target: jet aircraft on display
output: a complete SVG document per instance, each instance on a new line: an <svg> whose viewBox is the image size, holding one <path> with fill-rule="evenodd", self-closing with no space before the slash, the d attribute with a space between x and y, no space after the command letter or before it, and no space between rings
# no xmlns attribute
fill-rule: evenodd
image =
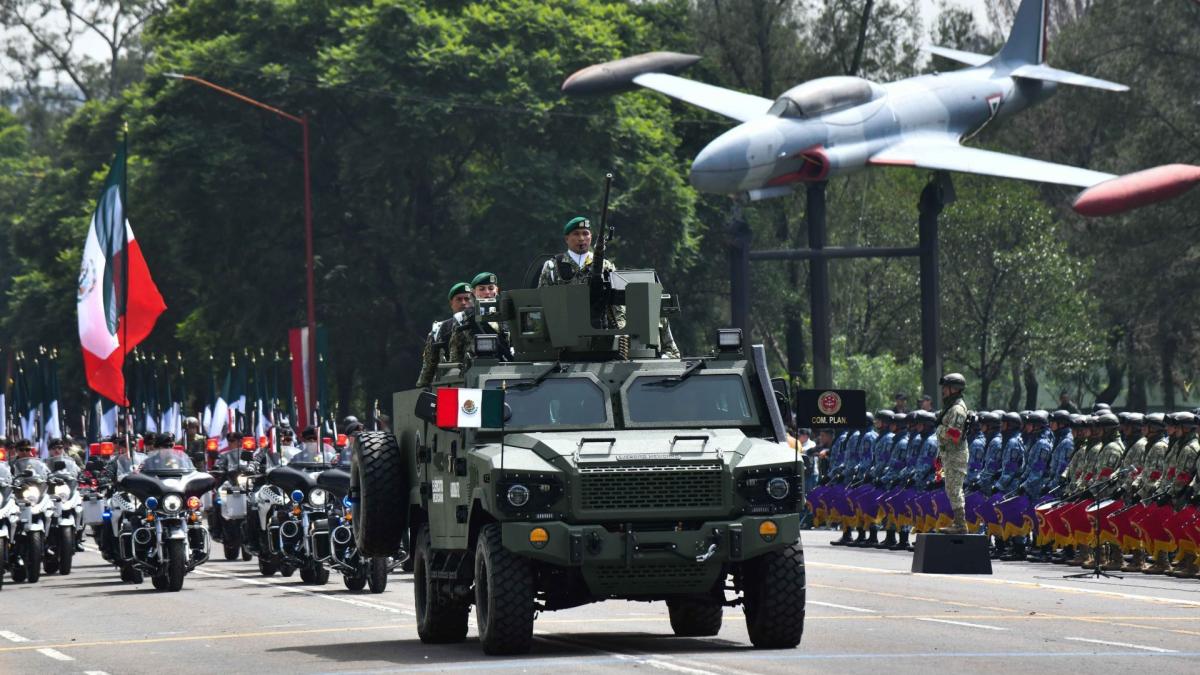
<svg viewBox="0 0 1200 675"><path fill-rule="evenodd" d="M962 145L990 125L1050 98L1060 83L1117 92L1129 91L1127 86L1053 68L1045 64L1048 0L1022 0L1007 42L998 54L989 56L940 47L929 48L935 54L971 66L957 71L924 75L884 84L848 76L825 77L800 84L772 100L679 77L674 74L700 60L698 56L668 52L654 52L587 67L571 75L561 86L566 94L607 93L638 85L717 113L742 123L710 142L694 159L690 173L691 185L704 192L745 196L754 200L786 195L801 183L820 181L873 166L903 166L1001 177L1085 188L1072 205L1077 212L1089 216L1113 215L1178 196L1200 182L1200 167L1176 163L1122 176Z"/></svg>

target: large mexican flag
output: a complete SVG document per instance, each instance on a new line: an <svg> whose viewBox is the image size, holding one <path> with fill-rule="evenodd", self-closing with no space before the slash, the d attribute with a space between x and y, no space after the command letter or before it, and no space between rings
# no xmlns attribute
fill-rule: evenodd
<svg viewBox="0 0 1200 675"><path fill-rule="evenodd" d="M92 389L115 403L127 405L123 369L125 355L148 336L160 314L165 310L165 303L151 277L143 255L125 216L123 200L126 152L123 142L117 152L99 197L85 242L77 295L78 323L87 380Z"/></svg>

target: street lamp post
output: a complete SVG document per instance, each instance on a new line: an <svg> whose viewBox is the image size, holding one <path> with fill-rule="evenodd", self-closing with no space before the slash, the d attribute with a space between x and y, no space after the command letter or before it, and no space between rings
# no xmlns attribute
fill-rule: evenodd
<svg viewBox="0 0 1200 675"><path fill-rule="evenodd" d="M312 410L318 395L318 374L317 337L315 307L315 283L310 161L310 141L309 126L307 114L296 116L284 111L198 77L176 73L163 73L166 78L188 81L201 85L248 104L269 111L277 116L300 125L302 132L304 189L305 244L306 256L306 299L309 357L310 365L308 399L306 406L305 417Z"/></svg>

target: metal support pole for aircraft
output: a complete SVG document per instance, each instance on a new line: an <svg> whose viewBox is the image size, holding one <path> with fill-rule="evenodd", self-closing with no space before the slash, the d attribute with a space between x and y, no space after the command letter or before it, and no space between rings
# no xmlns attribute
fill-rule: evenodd
<svg viewBox="0 0 1200 675"><path fill-rule="evenodd" d="M809 183L807 190L806 217L810 250L815 254L809 263L810 308L813 358L813 386L817 388L828 388L833 386L831 355L831 337L830 320L832 315L828 275L828 258L822 254L827 239L826 204L826 181Z"/></svg>
<svg viewBox="0 0 1200 675"><path fill-rule="evenodd" d="M752 239L752 232L743 215L741 205L735 202L731 207L728 225L729 232L730 294L730 317L732 326L741 329L745 343L750 344L750 329L748 315L750 301L749 286L749 276L750 246Z"/></svg>
<svg viewBox="0 0 1200 675"><path fill-rule="evenodd" d="M921 309L922 358L922 386L925 393L939 401L938 382L941 376L942 362L940 335L940 301L938 219L945 205L953 202L955 197L952 183L949 174L938 171L922 191L919 203L919 258Z"/></svg>

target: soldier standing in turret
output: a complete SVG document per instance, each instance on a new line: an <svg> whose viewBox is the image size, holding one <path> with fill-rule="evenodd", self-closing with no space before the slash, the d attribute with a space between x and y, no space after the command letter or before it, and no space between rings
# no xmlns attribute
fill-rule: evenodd
<svg viewBox="0 0 1200 675"><path fill-rule="evenodd" d="M422 354L422 367L416 385L418 387L426 387L430 385L436 372L438 364L449 359L449 345L455 327L461 320L462 313L472 305L472 295L470 286L464 281L452 285L447 297L452 316L440 322L435 322L425 342Z"/></svg>

